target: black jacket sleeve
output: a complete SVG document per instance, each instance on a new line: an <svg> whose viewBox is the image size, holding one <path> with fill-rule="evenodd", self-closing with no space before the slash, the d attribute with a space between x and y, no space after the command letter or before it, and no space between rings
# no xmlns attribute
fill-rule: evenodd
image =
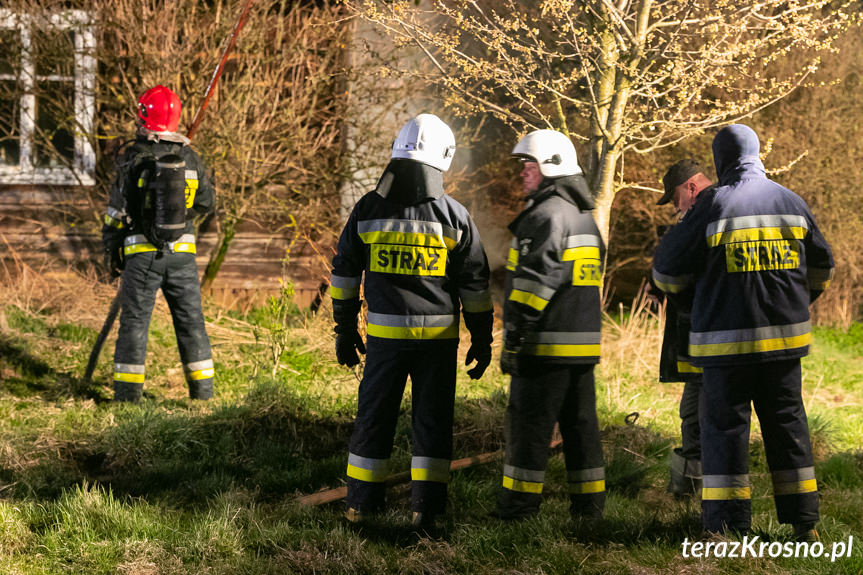
<svg viewBox="0 0 863 575"><path fill-rule="evenodd" d="M356 321L360 306L359 294L363 271L365 267L365 252L363 244L358 232L358 226L357 205L351 213L339 239L337 252L332 261L332 271L330 283L330 293L332 298L334 319L338 330L340 325L356 329Z"/></svg>
<svg viewBox="0 0 863 575"><path fill-rule="evenodd" d="M516 238L519 254L512 281L512 289L505 305L506 332L521 333L532 331L540 319L548 303L567 279L566 269L561 259L563 235L562 224L554 214L545 210L533 212L520 222L517 229Z"/></svg>
<svg viewBox="0 0 863 575"><path fill-rule="evenodd" d="M809 230L804 240L807 278L810 292L810 299L813 303L827 287L833 279L834 267L834 260L830 246L820 231L811 213L806 214Z"/></svg>
<svg viewBox="0 0 863 575"><path fill-rule="evenodd" d="M493 307L489 286L490 272L486 254L481 242L478 230L471 217L467 214L462 231L462 236L452 255L454 267L465 324L471 335L472 342L476 344L492 343Z"/></svg>

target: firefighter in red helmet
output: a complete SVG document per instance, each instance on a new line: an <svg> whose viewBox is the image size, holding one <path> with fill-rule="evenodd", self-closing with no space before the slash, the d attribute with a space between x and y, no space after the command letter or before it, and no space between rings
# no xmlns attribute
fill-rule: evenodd
<svg viewBox="0 0 863 575"><path fill-rule="evenodd" d="M197 399L210 399L213 394L214 366L202 311L200 288L195 260L196 246L195 236L196 222L214 210L214 192L203 161L189 146L189 140L177 131L181 114L180 98L166 86L158 85L143 93L138 100L138 128L135 140L125 149L120 157L105 216L102 234L107 266L113 275L123 274L120 325L114 359L114 400L119 401L139 401L143 392L148 327L157 291L161 288L171 312L190 397Z"/></svg>

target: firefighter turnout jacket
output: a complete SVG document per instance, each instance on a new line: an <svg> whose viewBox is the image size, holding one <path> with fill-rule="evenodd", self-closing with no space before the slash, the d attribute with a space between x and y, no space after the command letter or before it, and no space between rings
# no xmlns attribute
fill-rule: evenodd
<svg viewBox="0 0 863 575"><path fill-rule="evenodd" d="M391 160L375 191L367 194L356 204L341 235L331 277L331 293L335 308L346 306L357 311L362 277L365 272L365 297L368 304L368 336L392 343L458 339L460 306L463 312L465 323L475 342L490 342L493 308L488 284L489 268L476 227L465 208L443 192L441 171L410 160Z"/></svg>
<svg viewBox="0 0 863 575"><path fill-rule="evenodd" d="M504 323L507 334L517 333L524 338L520 355L535 361L565 364L594 364L600 362L601 290L605 246L590 211L593 206L592 197L582 175L543 180L538 189L529 198L529 206L508 226L514 236L508 254Z"/></svg>
<svg viewBox="0 0 863 575"><path fill-rule="evenodd" d="M134 142L121 156L114 185L111 190L103 228L103 243L114 267L123 260L122 311L114 358L114 378L115 400L136 401L140 399L145 378L145 365L148 328L157 292L161 289L170 308L186 380L191 398L208 399L213 394L214 366L202 310L198 270L196 263L195 219L212 211L214 206L214 191L201 160L180 135L170 134L171 141L142 130ZM158 212L161 199L153 197L164 183L152 168L159 165L159 158L171 158L175 165L171 190L171 208L180 221L171 225L171 235L175 240L168 241L153 229L160 223L152 214ZM180 193L185 194L185 214L183 208Z"/></svg>
<svg viewBox="0 0 863 575"><path fill-rule="evenodd" d="M452 431L460 307L474 346L489 346L492 339L493 308L488 287L489 269L477 230L465 207L444 194L441 170L410 159L392 159L374 191L365 195L355 206L342 233L333 263L331 290L337 333L349 333L356 330L361 280L365 274L365 296L368 303L368 355L358 393L357 416L349 445L347 509L362 513L378 511L384 503L385 483L404 388L409 375L412 383L412 510L430 519L444 510L452 449Z"/></svg>
<svg viewBox="0 0 863 575"><path fill-rule="evenodd" d="M185 190L187 214L185 232L177 241L170 244L168 250L177 253L196 253L194 221L196 217L205 216L214 210L215 193L202 161L192 148L180 142L150 139L146 134L139 134L132 145L126 148L119 159L116 179L110 191L108 206L104 218L102 233L103 244L108 252L120 248L124 256L145 252L154 252L158 250L146 237L138 214L142 211L146 195L145 191L148 184L146 173L141 172L145 162L171 154L179 155L185 162Z"/></svg>
<svg viewBox="0 0 863 575"><path fill-rule="evenodd" d="M830 283L834 266L832 254L807 205L799 196L767 178L758 155L741 154L740 149L758 149L757 135L750 131L738 136L743 140L728 142L726 153L715 149L719 187L703 191L690 212L664 235L655 252L653 279L657 286L670 294L679 293L694 285L689 351L692 364L701 367L735 365L807 356L811 335L809 305Z"/></svg>

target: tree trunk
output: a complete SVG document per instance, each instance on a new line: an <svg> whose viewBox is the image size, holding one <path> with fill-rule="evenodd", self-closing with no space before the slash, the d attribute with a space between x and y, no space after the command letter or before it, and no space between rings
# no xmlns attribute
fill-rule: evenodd
<svg viewBox="0 0 863 575"><path fill-rule="evenodd" d="M211 255L205 270L201 288L202 292L208 291L211 287L226 256L227 252L236 232L236 228L239 224L239 220L234 218L227 218L223 224L218 243L216 248Z"/></svg>

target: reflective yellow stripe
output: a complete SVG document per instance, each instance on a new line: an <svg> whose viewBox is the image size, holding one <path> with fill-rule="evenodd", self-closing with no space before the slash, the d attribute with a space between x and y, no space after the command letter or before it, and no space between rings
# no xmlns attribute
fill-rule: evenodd
<svg viewBox="0 0 863 575"><path fill-rule="evenodd" d="M688 362L679 360L677 362L677 371L680 373L689 373L698 374L703 373L703 369L695 366Z"/></svg>
<svg viewBox="0 0 863 575"><path fill-rule="evenodd" d="M652 269L652 277L657 287L667 293L680 293L689 287L693 280L693 276L689 274L674 276L660 273L656 269Z"/></svg>
<svg viewBox="0 0 863 575"><path fill-rule="evenodd" d="M214 377L214 368L205 369L189 372L187 374L187 380L197 380L208 379Z"/></svg>
<svg viewBox="0 0 863 575"><path fill-rule="evenodd" d="M774 483L774 495L782 495L801 494L815 492L817 491L817 483L815 479L802 480L804 481L781 483Z"/></svg>
<svg viewBox="0 0 863 575"><path fill-rule="evenodd" d="M444 483L448 482L449 478L448 472L440 472L435 470L422 468L411 468L411 479L415 481L430 481Z"/></svg>
<svg viewBox="0 0 863 575"><path fill-rule="evenodd" d="M362 481L379 483L385 481L387 476L387 472L380 470L373 470L361 468L350 464L347 465L347 475L348 477Z"/></svg>
<svg viewBox="0 0 863 575"><path fill-rule="evenodd" d="M751 341L708 344L689 344L689 355L695 357L704 357L769 352L803 347L811 343L811 332L791 337L776 338Z"/></svg>
<svg viewBox="0 0 863 575"><path fill-rule="evenodd" d="M523 353L530 355L558 357L598 357L600 354L600 344L525 344L523 348Z"/></svg>
<svg viewBox="0 0 863 575"><path fill-rule="evenodd" d="M420 456L413 456L411 463L411 478L415 481L431 481L445 483L449 481L450 459L445 459Z"/></svg>
<svg viewBox="0 0 863 575"><path fill-rule="evenodd" d="M517 264L518 264L519 254L518 250L514 248L509 248L506 269L509 271L515 271Z"/></svg>
<svg viewBox="0 0 863 575"><path fill-rule="evenodd" d="M548 301L528 292L513 289L510 295L509 300L526 305L539 311L542 311L548 305Z"/></svg>
<svg viewBox="0 0 863 575"><path fill-rule="evenodd" d="M153 252L158 250L151 243L142 243L140 244L135 244L124 246L124 255L131 255L146 252ZM182 242L184 243L177 243L173 245L173 253L187 253L196 254L196 244Z"/></svg>
<svg viewBox="0 0 863 575"><path fill-rule="evenodd" d="M593 481L576 483L569 483L569 494L588 494L599 493L605 491L605 479Z"/></svg>
<svg viewBox="0 0 863 575"><path fill-rule="evenodd" d="M450 339L458 337L458 324L442 327L415 327L393 326L382 326L369 323L367 326L367 333L371 336L390 339L407 339L420 340L443 339Z"/></svg>
<svg viewBox="0 0 863 575"><path fill-rule="evenodd" d="M600 260L600 251L598 247L592 246L582 246L580 247L575 247L564 250L562 257L562 261L572 261L580 259L589 259Z"/></svg>
<svg viewBox="0 0 863 575"><path fill-rule="evenodd" d="M148 252L153 252L158 250L152 244L148 243L138 244L128 245L124 247L124 255L131 255L139 253Z"/></svg>
<svg viewBox="0 0 863 575"><path fill-rule="evenodd" d="M113 376L113 380L116 381L136 383L144 383L145 379L145 374L125 373L118 372L114 372Z"/></svg>
<svg viewBox="0 0 863 575"><path fill-rule="evenodd" d="M445 247L448 249L452 249L457 245L457 241L451 238L445 236L442 238L436 235L416 232L392 231L371 231L359 233L360 237L364 243L371 244L383 244L408 245L434 247Z"/></svg>
<svg viewBox="0 0 863 575"><path fill-rule="evenodd" d="M503 487L513 491L528 493L541 493L543 489L543 483L532 482L514 479L507 476L503 476Z"/></svg>
<svg viewBox="0 0 863 575"><path fill-rule="evenodd" d="M173 245L173 253L187 253L196 254L196 244L192 243L177 243Z"/></svg>
<svg viewBox="0 0 863 575"><path fill-rule="evenodd" d="M116 219L112 217L105 213L104 218L104 223L109 226L119 229L123 229L126 225L120 220Z"/></svg>
<svg viewBox="0 0 863 575"><path fill-rule="evenodd" d="M781 226L779 227L768 227L728 230L711 235L707 237L707 243L709 247L714 247L725 244L737 242L767 240L795 239L800 240L804 239L808 230L804 227L788 226Z"/></svg>
<svg viewBox="0 0 863 575"><path fill-rule="evenodd" d="M747 500L751 498L750 486L744 487L702 487L702 500Z"/></svg>
<svg viewBox="0 0 863 575"><path fill-rule="evenodd" d="M343 300L354 299L358 297L359 293L359 288L340 288L330 285L330 294L333 299Z"/></svg>

